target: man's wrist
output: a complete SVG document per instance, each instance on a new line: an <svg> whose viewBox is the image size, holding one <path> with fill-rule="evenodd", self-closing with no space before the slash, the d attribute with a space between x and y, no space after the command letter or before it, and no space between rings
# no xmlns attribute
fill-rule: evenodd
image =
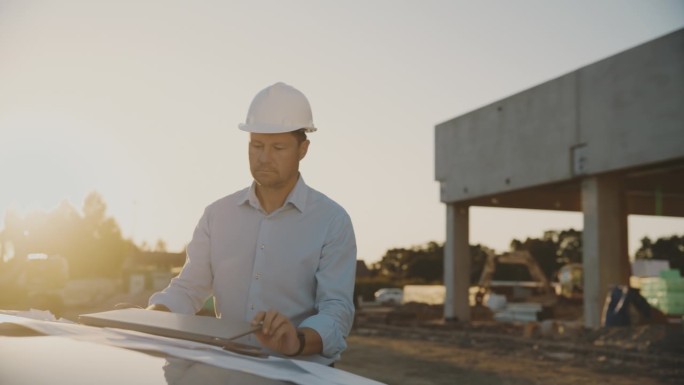
<svg viewBox="0 0 684 385"><path fill-rule="evenodd" d="M292 357L299 356L304 350L306 343L306 337L303 331L297 330L297 338L299 342L299 346L296 352L292 354L286 354L287 356Z"/></svg>

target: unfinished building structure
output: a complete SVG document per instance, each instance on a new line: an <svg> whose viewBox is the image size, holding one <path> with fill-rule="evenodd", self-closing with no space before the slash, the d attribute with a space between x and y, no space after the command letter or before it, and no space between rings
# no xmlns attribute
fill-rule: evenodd
<svg viewBox="0 0 684 385"><path fill-rule="evenodd" d="M445 251L445 319L471 320L468 296L470 267L469 250L469 206L578 211L583 213L584 323L586 327L600 327L601 312L606 293L613 284L629 284L630 268L627 246L627 216L631 214L675 216L684 216L684 30L679 30L438 125L435 129L435 177L440 183L440 198L447 207L447 233Z"/></svg>

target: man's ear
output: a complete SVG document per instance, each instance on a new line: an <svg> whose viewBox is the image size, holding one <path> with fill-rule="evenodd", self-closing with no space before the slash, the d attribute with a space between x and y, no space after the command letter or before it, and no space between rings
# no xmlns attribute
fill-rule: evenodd
<svg viewBox="0 0 684 385"><path fill-rule="evenodd" d="M299 149L299 160L301 161L306 155L308 151L308 147L309 147L310 142L308 139L306 140L300 144Z"/></svg>

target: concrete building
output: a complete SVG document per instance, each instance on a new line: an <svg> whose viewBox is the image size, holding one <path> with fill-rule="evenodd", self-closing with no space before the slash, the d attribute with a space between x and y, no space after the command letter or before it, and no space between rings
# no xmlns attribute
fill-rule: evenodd
<svg viewBox="0 0 684 385"><path fill-rule="evenodd" d="M470 264L468 251L470 206L579 211L584 213L583 245L584 283L584 322L586 327L598 327L606 293L613 284L629 284L630 267L627 246L627 218L628 214L684 216L684 29L667 35L440 124L435 127L435 177L440 183L440 200L447 205L447 239L445 247L445 319L470 320L468 297Z"/></svg>

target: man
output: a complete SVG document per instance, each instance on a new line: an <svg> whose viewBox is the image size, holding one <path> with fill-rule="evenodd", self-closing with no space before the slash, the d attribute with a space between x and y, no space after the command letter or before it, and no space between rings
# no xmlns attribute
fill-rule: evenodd
<svg viewBox="0 0 684 385"><path fill-rule="evenodd" d="M309 102L301 92L286 84L277 83L259 92L251 103L246 121L238 127L250 133L249 150L249 165L254 180L250 187L218 200L206 208L187 249L187 259L182 271L164 290L150 297L148 309L195 314L212 294L218 318L238 321L250 321L255 325L263 323L261 330L244 342L258 343L275 353L325 364L335 362L346 347L345 339L351 328L354 312L352 301L356 262L356 243L350 218L344 209L326 196L306 185L299 171L299 162L306 156L310 143L306 134L315 131Z"/></svg>

